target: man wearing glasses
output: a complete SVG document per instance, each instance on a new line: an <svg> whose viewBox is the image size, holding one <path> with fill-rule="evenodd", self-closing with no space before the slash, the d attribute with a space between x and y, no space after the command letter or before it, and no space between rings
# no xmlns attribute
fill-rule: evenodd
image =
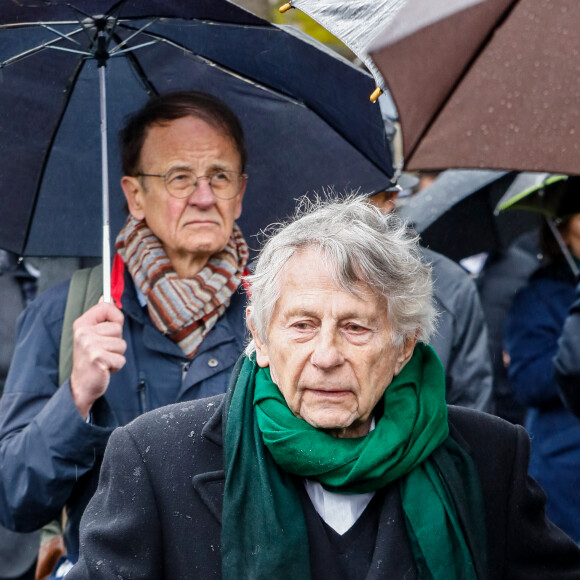
<svg viewBox="0 0 580 580"><path fill-rule="evenodd" d="M123 173L121 184L131 213L117 238L112 277L112 294L115 304L98 303L77 319L73 328L73 364L70 379L58 385L59 346L68 291L67 283L46 293L33 303L20 321L17 344L0 409L0 523L21 532L38 529L67 509L65 539L68 561L74 563L78 557L78 522L96 487L102 455L111 431L146 411L174 402L201 398L224 392L231 371L244 346L244 294L239 288L248 257L248 247L235 220L240 217L247 178L245 174L246 153L241 125L231 110L218 99L200 92L181 92L155 97L130 119L121 133ZM59 577L70 566L68 562L56 572Z"/></svg>

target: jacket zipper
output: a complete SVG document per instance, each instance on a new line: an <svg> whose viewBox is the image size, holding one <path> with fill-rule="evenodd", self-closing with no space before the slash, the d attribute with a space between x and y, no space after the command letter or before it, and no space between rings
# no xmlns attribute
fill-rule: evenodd
<svg viewBox="0 0 580 580"><path fill-rule="evenodd" d="M147 411L146 398L146 381L144 373L140 373L139 376L140 378L137 389L138 393L140 409L140 415Z"/></svg>
<svg viewBox="0 0 580 580"><path fill-rule="evenodd" d="M191 365L191 361L187 361L187 362L182 363L182 379L181 377L182 382L182 384L184 380Z"/></svg>

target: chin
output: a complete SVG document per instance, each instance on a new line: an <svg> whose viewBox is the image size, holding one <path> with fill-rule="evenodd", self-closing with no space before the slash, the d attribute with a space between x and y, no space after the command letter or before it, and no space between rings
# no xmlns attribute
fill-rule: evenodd
<svg viewBox="0 0 580 580"><path fill-rule="evenodd" d="M316 415L316 414L311 415L305 414L302 418L312 426L318 429L331 431L333 430L342 431L351 428L356 419L353 419L352 415L345 416L343 415L333 415L326 414L322 417Z"/></svg>

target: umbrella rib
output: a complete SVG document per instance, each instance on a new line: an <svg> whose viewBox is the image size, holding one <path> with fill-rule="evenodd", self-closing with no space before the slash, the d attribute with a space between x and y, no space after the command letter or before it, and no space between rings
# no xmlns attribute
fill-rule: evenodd
<svg viewBox="0 0 580 580"><path fill-rule="evenodd" d="M54 50L76 54L77 54L85 56L93 56L93 54L89 52L71 49L57 46L47 46L46 48Z"/></svg>
<svg viewBox="0 0 580 580"><path fill-rule="evenodd" d="M147 23L138 30L137 30L127 38L123 40L110 51L111 56L117 52L131 40L136 36L141 33L160 19L157 18Z"/></svg>
<svg viewBox="0 0 580 580"><path fill-rule="evenodd" d="M70 37L70 36L63 33L52 27L45 24L41 24L40 26L50 31L60 37L64 39L74 43L80 46L80 42L79 42L75 39Z"/></svg>
<svg viewBox="0 0 580 580"><path fill-rule="evenodd" d="M4 61L0 63L0 67L4 67L12 64L22 59L26 58L35 54L47 48L53 48L53 44L62 39L56 38L42 44L11 57ZM83 30L77 29L67 34L72 35L77 34ZM65 37L68 35L64 35Z"/></svg>
<svg viewBox="0 0 580 580"><path fill-rule="evenodd" d="M111 58L126 54L151 45L157 44L158 40L154 40L149 42L138 45L119 51L114 51L116 52L111 51L110 55L109 55Z"/></svg>
<svg viewBox="0 0 580 580"><path fill-rule="evenodd" d="M146 88L146 91L149 96L159 94L159 92L153 85L147 76L135 55L133 52L129 52L125 55L130 65ZM112 34L115 40L119 41L122 39L116 34Z"/></svg>
<svg viewBox="0 0 580 580"><path fill-rule="evenodd" d="M465 66L462 72L457 78L455 82L437 109L435 113L415 141L414 145L409 153L406 163L409 163L418 148L424 137L435 123L444 108L450 97L461 83L471 68L471 66L479 57L488 43L495 33L495 30L508 18L510 14L515 8L518 0L512 0L511 4L504 12L483 40L475 53Z"/></svg>

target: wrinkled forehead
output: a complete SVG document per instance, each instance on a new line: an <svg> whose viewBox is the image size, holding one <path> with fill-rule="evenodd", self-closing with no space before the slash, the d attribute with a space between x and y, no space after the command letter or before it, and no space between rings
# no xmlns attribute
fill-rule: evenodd
<svg viewBox="0 0 580 580"><path fill-rule="evenodd" d="M323 279L327 279L327 284L361 301L376 304L377 308L387 311L387 301L385 295L365 279L361 271L357 271L356 265L348 264L346 270L341 272L341 266L319 246L311 245L298 249L286 262L279 273L280 295L290 284L294 290L312 290L314 283L325 283Z"/></svg>

